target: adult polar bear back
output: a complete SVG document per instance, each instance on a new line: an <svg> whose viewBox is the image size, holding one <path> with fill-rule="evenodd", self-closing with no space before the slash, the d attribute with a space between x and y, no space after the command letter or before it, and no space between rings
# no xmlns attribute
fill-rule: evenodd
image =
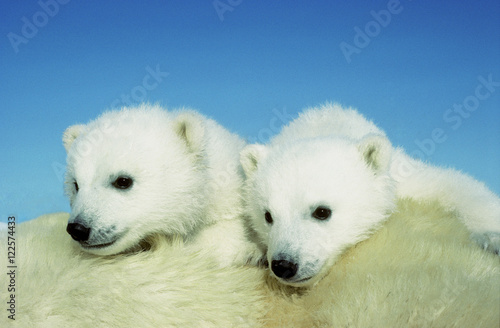
<svg viewBox="0 0 500 328"><path fill-rule="evenodd" d="M67 170L64 188L70 200L72 210L67 230L84 250L100 255L116 254L137 246L141 239L152 233L177 234L188 240L202 240L218 247L221 261L226 265L236 259L245 261L243 251L251 245L244 242L244 231L242 222L241 187L243 182L238 155L245 143L237 136L229 132L212 120L190 110L168 112L156 106L142 105L138 107L107 112L88 124L71 126L64 133L63 142L67 152ZM224 231L227 230L224 236L216 235Z"/></svg>

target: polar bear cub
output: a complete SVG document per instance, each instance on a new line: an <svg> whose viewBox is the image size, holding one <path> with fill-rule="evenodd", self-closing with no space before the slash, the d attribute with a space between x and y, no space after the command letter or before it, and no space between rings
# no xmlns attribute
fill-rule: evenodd
<svg viewBox="0 0 500 328"><path fill-rule="evenodd" d="M257 234L259 242L267 252L267 261L272 272L283 283L295 286L311 285L320 280L346 249L367 238L379 227L394 209L396 198L412 198L424 201L438 201L449 210L457 212L476 240L485 248L498 253L500 246L500 199L481 183L457 171L433 167L407 156L402 149L392 147L384 132L354 110L328 104L320 108L309 109L283 129L281 133L272 139L269 145L249 145L241 153L241 162L247 176L246 189L247 209L251 225Z"/></svg>
<svg viewBox="0 0 500 328"><path fill-rule="evenodd" d="M167 111L156 106L142 105L136 108L128 108L107 112L88 124L70 126L64 133L63 142L67 152L67 170L65 180L65 190L71 202L71 213L67 227L67 231L83 250L99 255L117 254L138 246L147 235L158 232L170 235L182 235L186 240L203 247L215 247L214 254L219 258L222 265L246 261L247 256L255 246L246 241L242 218L241 188L243 183L243 175L239 161L239 153L246 143L237 136L230 133L213 121L191 110Z"/></svg>

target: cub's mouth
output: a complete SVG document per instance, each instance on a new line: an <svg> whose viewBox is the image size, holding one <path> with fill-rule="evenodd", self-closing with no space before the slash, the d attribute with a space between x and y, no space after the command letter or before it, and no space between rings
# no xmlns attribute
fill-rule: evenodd
<svg viewBox="0 0 500 328"><path fill-rule="evenodd" d="M284 284L289 285L295 287L300 287L309 285L315 276L312 276L308 277L296 280L289 280L277 277L276 278Z"/></svg>
<svg viewBox="0 0 500 328"><path fill-rule="evenodd" d="M311 280L314 277L310 276L312 277L307 277L293 282L293 283L297 283L297 284L301 283L305 283Z"/></svg>
<svg viewBox="0 0 500 328"><path fill-rule="evenodd" d="M79 241L80 246L85 250L90 251L98 251L106 249L111 247L114 245L123 238L126 233L126 230L125 232L112 236L112 239L99 239L90 241L90 240L83 241ZM107 241L110 240L112 241Z"/></svg>
<svg viewBox="0 0 500 328"><path fill-rule="evenodd" d="M86 242L80 242L80 246L85 249L102 249L110 246L114 244L119 238L116 238L116 239L112 241L107 243L95 244L89 244Z"/></svg>

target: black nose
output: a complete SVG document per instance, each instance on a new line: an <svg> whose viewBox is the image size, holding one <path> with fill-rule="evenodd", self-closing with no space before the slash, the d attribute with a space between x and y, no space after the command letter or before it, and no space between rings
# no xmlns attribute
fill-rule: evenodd
<svg viewBox="0 0 500 328"><path fill-rule="evenodd" d="M66 230L71 236L74 240L79 241L87 241L89 237L91 229L84 226L84 225L77 223L69 223Z"/></svg>
<svg viewBox="0 0 500 328"><path fill-rule="evenodd" d="M284 260L273 260L271 263L271 269L277 277L285 279L288 279L292 277L297 273L298 265L292 262L291 262Z"/></svg>

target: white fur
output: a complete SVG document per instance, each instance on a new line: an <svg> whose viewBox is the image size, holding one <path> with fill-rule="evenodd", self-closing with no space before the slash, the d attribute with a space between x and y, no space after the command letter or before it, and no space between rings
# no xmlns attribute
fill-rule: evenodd
<svg viewBox="0 0 500 328"><path fill-rule="evenodd" d="M138 107L107 112L88 124L69 127L64 134L63 141L68 153L65 189L70 199L72 211L68 223L79 223L91 229L88 240L78 242L84 250L100 255L116 254L137 246L142 239L153 233L176 234L195 244L199 241L205 247L216 247L222 265L246 261L246 256L254 246L246 242L243 227L241 197L242 173L239 164L238 154L245 144L239 137L228 132L212 120L190 110L168 112L156 106L143 105ZM131 187L124 190L114 187L113 182L119 177L127 177L133 180Z"/></svg>
<svg viewBox="0 0 500 328"><path fill-rule="evenodd" d="M278 276L283 283L298 286L316 283L347 248L365 239L382 224L392 211L397 198L411 198L421 201L437 201L448 210L456 211L476 240L485 248L498 253L500 246L500 199L481 183L454 170L436 168L410 158L400 149L394 149L382 131L354 110L328 104L320 108L309 109L288 125L267 145L249 145L241 152L241 162L247 176L247 198L250 221L259 238L260 243L267 249L267 258L270 268L284 261L296 264L297 272L291 276ZM330 209L332 214L326 221L315 218L313 212L319 207ZM271 214L273 221L269 224L265 218L266 211Z"/></svg>

